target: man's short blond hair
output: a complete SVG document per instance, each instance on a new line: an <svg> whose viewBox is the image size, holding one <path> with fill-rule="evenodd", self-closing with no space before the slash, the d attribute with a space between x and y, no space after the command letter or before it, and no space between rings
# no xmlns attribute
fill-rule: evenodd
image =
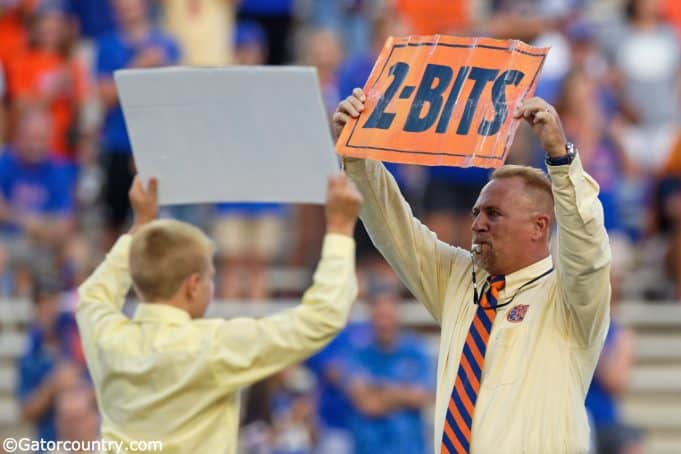
<svg viewBox="0 0 681 454"><path fill-rule="evenodd" d="M504 179L517 177L522 179L527 186L537 189L547 194L553 203L553 195L551 183L547 175L541 170L533 167L518 165L504 165L493 172L490 177L490 180Z"/></svg>
<svg viewBox="0 0 681 454"><path fill-rule="evenodd" d="M504 165L493 172L490 177L490 181L511 178L518 178L522 179L526 186L536 191L532 196L537 204L537 207L547 212L551 217L550 223L555 222L554 215L554 200L551 182L546 173L539 169L533 167L518 165Z"/></svg>
<svg viewBox="0 0 681 454"><path fill-rule="evenodd" d="M172 298L180 288L185 279L195 273L203 274L208 272L215 248L211 240L199 229L189 224L174 220L156 220L144 226L134 234L131 247L129 263L132 280L141 297L150 302L167 300Z"/></svg>

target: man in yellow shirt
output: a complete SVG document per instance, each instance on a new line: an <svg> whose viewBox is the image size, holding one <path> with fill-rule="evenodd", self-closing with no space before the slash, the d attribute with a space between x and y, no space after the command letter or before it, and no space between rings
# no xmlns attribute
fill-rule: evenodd
<svg viewBox="0 0 681 454"><path fill-rule="evenodd" d="M584 170L573 146L567 142L556 110L542 99L532 97L516 110L515 117L527 120L546 152L550 180L540 170L522 166L504 166L494 172L472 208L473 253L444 243L414 217L391 175L375 160L346 159L346 170L365 198L361 218L374 243L417 299L423 303L441 326L434 425L434 445L436 453L527 454L587 453L589 445L589 430L584 401L604 341L609 321L609 274L611 255L596 183ZM350 117L357 118L364 109L365 94L359 89L342 103L334 117L337 134ZM555 222L558 232L555 270L549 247L551 230Z"/></svg>
<svg viewBox="0 0 681 454"><path fill-rule="evenodd" d="M362 200L357 190L345 175L330 178L326 209L327 232L313 284L296 308L262 319L201 319L213 295L213 245L196 227L173 220L157 220L157 183L152 178L147 190L137 178L129 192L135 218L131 232L121 237L91 277L81 285L76 315L87 363L94 383L101 416L101 433L104 441L120 443L134 450L140 441L161 441L164 454L236 453L240 389L305 358L325 345L345 324L357 292L352 235ZM132 320L120 312L132 282L141 301Z"/></svg>

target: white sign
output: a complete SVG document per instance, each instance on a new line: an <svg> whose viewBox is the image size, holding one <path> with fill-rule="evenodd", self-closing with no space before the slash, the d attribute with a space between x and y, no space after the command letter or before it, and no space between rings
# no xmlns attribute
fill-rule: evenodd
<svg viewBox="0 0 681 454"><path fill-rule="evenodd" d="M138 172L143 179L153 176L159 178L159 198L162 205L189 203L222 202L251 202L324 203L328 175L339 173L339 166L322 100L316 71L312 68L236 66L225 68L166 68L116 71L115 78Z"/></svg>

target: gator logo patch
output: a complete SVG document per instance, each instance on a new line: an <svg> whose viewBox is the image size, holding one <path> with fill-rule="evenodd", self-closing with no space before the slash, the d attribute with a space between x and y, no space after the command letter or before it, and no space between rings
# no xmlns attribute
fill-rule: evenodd
<svg viewBox="0 0 681 454"><path fill-rule="evenodd" d="M522 305L517 305L512 308L508 311L507 318L508 322L519 322L523 321L526 315L530 305L524 305L520 304Z"/></svg>

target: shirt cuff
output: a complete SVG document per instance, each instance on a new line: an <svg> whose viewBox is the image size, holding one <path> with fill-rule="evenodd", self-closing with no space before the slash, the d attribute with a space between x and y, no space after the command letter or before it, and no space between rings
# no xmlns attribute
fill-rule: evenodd
<svg viewBox="0 0 681 454"><path fill-rule="evenodd" d="M547 169L549 174L551 178L554 183L559 183L568 179L572 175L581 174L583 170L580 156L577 154L571 163L567 165L563 165L553 166L547 165Z"/></svg>
<svg viewBox="0 0 681 454"><path fill-rule="evenodd" d="M354 258L355 252L355 240L351 237L333 233L325 234L322 250L322 257L331 257Z"/></svg>

